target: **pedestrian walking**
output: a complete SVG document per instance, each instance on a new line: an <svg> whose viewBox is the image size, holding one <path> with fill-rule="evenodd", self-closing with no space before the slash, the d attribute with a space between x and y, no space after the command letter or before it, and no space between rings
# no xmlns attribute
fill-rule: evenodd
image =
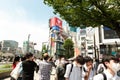
<svg viewBox="0 0 120 80"><path fill-rule="evenodd" d="M93 59L91 57L87 56L85 58L85 64L83 66L83 80L93 80L93 77L95 74L96 73L95 68L93 64Z"/></svg>
<svg viewBox="0 0 120 80"><path fill-rule="evenodd" d="M98 66L97 70L97 74L104 72L105 68L106 69L103 63L101 62Z"/></svg>
<svg viewBox="0 0 120 80"><path fill-rule="evenodd" d="M52 66L50 78L50 80L58 80L57 77L56 66L54 61L55 61L53 57L50 57L48 60L48 61Z"/></svg>
<svg viewBox="0 0 120 80"><path fill-rule="evenodd" d="M57 74L58 80L65 80L64 76L65 72L65 67L66 61L64 56L61 56L59 60L59 63L56 68L57 70Z"/></svg>
<svg viewBox="0 0 120 80"><path fill-rule="evenodd" d="M22 80L34 80L34 72L37 66L37 64L33 61L34 57L32 53L27 53L25 56L26 60L22 62L22 69L23 67L22 72Z"/></svg>
<svg viewBox="0 0 120 80"><path fill-rule="evenodd" d="M18 71L19 67L18 69L19 65L18 65L20 62L20 57L18 56L17 55L14 59L12 66L12 72L10 73L11 77L10 80L16 80L15 77L11 76L17 73L16 71ZM16 76L17 78L19 77L17 76ZM16 67L17 67L17 68L16 69Z"/></svg>
<svg viewBox="0 0 120 80"><path fill-rule="evenodd" d="M23 70L22 66L22 62L26 60L26 58L25 57L21 57L21 61L16 65L21 67L18 69L20 69L19 72L20 73L17 80L22 80L22 71L23 73L22 68Z"/></svg>
<svg viewBox="0 0 120 80"><path fill-rule="evenodd" d="M82 56L78 55L75 59L72 64L68 64L66 68L66 71L64 76L65 78L65 80L82 80L82 67L84 63L84 58Z"/></svg>
<svg viewBox="0 0 120 80"><path fill-rule="evenodd" d="M12 66L12 68L13 70L20 61L20 57L18 56L17 55L14 59Z"/></svg>
<svg viewBox="0 0 120 80"><path fill-rule="evenodd" d="M103 63L106 69L106 71L105 69L103 73L100 73L94 76L93 80L120 80L120 77L117 76L117 71L120 70L120 65L115 57L111 55L107 55L103 57Z"/></svg>
<svg viewBox="0 0 120 80"><path fill-rule="evenodd" d="M43 57L43 61L40 61L39 66L39 72L38 70L39 76L39 80L50 80L50 76L52 68L52 64L50 63L48 62L50 61L48 61L50 57L49 56L47 53L44 53Z"/></svg>

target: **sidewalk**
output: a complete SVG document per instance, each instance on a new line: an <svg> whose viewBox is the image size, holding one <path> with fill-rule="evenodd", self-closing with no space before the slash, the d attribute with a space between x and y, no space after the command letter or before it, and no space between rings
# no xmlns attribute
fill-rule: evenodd
<svg viewBox="0 0 120 80"><path fill-rule="evenodd" d="M39 80L39 74L38 73L34 73L34 80ZM1 80L10 80L10 77L6 78Z"/></svg>
<svg viewBox="0 0 120 80"><path fill-rule="evenodd" d="M34 80L39 80L39 74L37 73L35 73L34 78ZM57 80L56 77L56 75L51 74L51 76L50 80ZM10 77L6 78L1 80L10 80Z"/></svg>

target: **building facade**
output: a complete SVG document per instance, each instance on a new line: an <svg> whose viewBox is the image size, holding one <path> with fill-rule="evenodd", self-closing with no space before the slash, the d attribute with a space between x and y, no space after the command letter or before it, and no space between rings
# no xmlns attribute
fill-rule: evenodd
<svg viewBox="0 0 120 80"><path fill-rule="evenodd" d="M52 56L56 56L57 57L59 55L64 54L64 50L63 45L64 41L68 36L68 35L64 30L62 26L62 20L58 19L60 18L54 17L50 19L49 22L49 43L48 41L49 45L47 46L49 46L48 50L50 55Z"/></svg>
<svg viewBox="0 0 120 80"><path fill-rule="evenodd" d="M77 44L80 49L80 54L84 56L88 56L92 57L96 56L93 54L95 53L94 48L95 46L94 41L95 43L94 36L95 36L94 33L94 28L90 27L87 28L81 29L80 29L77 35L77 40L78 44Z"/></svg>
<svg viewBox="0 0 120 80"><path fill-rule="evenodd" d="M102 25L99 29L99 37L100 35L99 43L100 53L103 54L110 54L115 55L120 52L120 39L117 35L115 31L110 29L110 28L103 26Z"/></svg>
<svg viewBox="0 0 120 80"><path fill-rule="evenodd" d="M82 29L81 28L77 35L77 38L78 46L80 49L80 54L84 56L88 56L98 58L103 58L101 57L105 54L110 54L115 55L120 52L120 38L118 38L118 37L115 31L114 31L109 28L102 26L98 27L94 27L96 28L89 27Z"/></svg>
<svg viewBox="0 0 120 80"><path fill-rule="evenodd" d="M23 52L24 54L28 52L30 52L34 53L35 49L34 50L35 43L33 42L28 41L30 42L26 41L24 41L23 44Z"/></svg>
<svg viewBox="0 0 120 80"><path fill-rule="evenodd" d="M1 51L3 52L7 52L16 53L16 51L18 47L18 42L13 40L5 40L1 41Z"/></svg>

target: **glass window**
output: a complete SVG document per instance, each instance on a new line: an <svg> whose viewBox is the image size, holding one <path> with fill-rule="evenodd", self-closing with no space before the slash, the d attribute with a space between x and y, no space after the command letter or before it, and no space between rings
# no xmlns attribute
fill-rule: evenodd
<svg viewBox="0 0 120 80"><path fill-rule="evenodd" d="M81 37L81 41L85 41L85 37Z"/></svg>
<svg viewBox="0 0 120 80"><path fill-rule="evenodd" d="M104 39L112 39L119 38L117 34L114 30L113 30L109 28L105 27L103 28L104 30Z"/></svg>
<svg viewBox="0 0 120 80"><path fill-rule="evenodd" d="M93 47L92 46L88 46L88 49L93 49Z"/></svg>

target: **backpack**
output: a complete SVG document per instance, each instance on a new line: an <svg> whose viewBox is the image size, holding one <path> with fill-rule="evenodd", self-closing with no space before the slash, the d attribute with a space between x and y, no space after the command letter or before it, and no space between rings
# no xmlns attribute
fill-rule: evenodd
<svg viewBox="0 0 120 80"><path fill-rule="evenodd" d="M103 79L106 80L107 80L106 74L102 72L101 74L103 75Z"/></svg>
<svg viewBox="0 0 120 80"><path fill-rule="evenodd" d="M64 67L60 66L58 67L57 68L57 73L58 77L64 77L65 71Z"/></svg>
<svg viewBox="0 0 120 80"><path fill-rule="evenodd" d="M69 75L69 77L71 73L73 68L73 64L71 64L71 67Z"/></svg>
<svg viewBox="0 0 120 80"><path fill-rule="evenodd" d="M64 76L66 69L67 64L68 64L70 63L66 63L66 64L63 65L65 66L58 66L57 69L57 73L58 77L64 77Z"/></svg>
<svg viewBox="0 0 120 80"><path fill-rule="evenodd" d="M120 70L117 71L117 76L120 77Z"/></svg>
<svg viewBox="0 0 120 80"><path fill-rule="evenodd" d="M100 68L98 71L98 73L103 73L104 69L105 68L101 67Z"/></svg>
<svg viewBox="0 0 120 80"><path fill-rule="evenodd" d="M73 69L73 64L71 64L71 67L69 75L69 77ZM79 68L82 69L82 67Z"/></svg>

